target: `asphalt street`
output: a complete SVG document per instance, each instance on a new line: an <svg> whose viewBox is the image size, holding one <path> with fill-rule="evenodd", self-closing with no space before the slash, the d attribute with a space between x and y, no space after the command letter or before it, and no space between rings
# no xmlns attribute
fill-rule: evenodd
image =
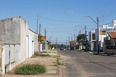
<svg viewBox="0 0 116 77"><path fill-rule="evenodd" d="M59 51L59 53L62 57L64 66L63 67L63 72L65 77L116 77L116 56L112 56L100 55L94 55L88 52L78 51L70 51L64 50L66 51Z"/></svg>

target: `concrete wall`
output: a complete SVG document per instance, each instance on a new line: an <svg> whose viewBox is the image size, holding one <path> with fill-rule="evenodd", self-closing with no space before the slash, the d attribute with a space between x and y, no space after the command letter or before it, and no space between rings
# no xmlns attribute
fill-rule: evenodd
<svg viewBox="0 0 116 77"><path fill-rule="evenodd" d="M35 44L34 38L34 34L30 29L29 31L29 59L34 53L34 42Z"/></svg>
<svg viewBox="0 0 116 77"><path fill-rule="evenodd" d="M27 58L31 57L34 53L35 52L33 51L38 52L38 35L34 32L30 30L29 29L29 25L24 19L19 16L20 17L16 17L3 20L0 20L0 47L2 48L2 52L0 49L0 74L5 74L5 72L7 72L15 67L19 64L26 60L26 58Z"/></svg>
<svg viewBox="0 0 116 77"><path fill-rule="evenodd" d="M4 58L5 54L5 48L4 50L5 47L1 45L0 46L0 75L6 74L5 73L5 56Z"/></svg>
<svg viewBox="0 0 116 77"><path fill-rule="evenodd" d="M38 53L38 34L34 33L34 53Z"/></svg>
<svg viewBox="0 0 116 77"><path fill-rule="evenodd" d="M29 36L29 25L23 18L19 17L20 21L20 36L21 34L20 41L21 39L20 44L20 49L19 56L20 62L19 60L20 63L24 61L25 61L26 57L26 36Z"/></svg>
<svg viewBox="0 0 116 77"><path fill-rule="evenodd" d="M9 44L16 43L20 43L20 21L19 17L13 17L15 18L3 19L5 20L0 20L0 44Z"/></svg>

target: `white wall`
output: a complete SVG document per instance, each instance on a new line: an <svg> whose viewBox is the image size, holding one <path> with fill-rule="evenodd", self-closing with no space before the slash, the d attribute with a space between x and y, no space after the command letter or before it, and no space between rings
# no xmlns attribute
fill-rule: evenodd
<svg viewBox="0 0 116 77"><path fill-rule="evenodd" d="M20 46L20 50L19 55L20 61L18 62L23 63L21 62L25 61L26 57L26 36L29 36L29 24L22 18L20 18L20 25L21 29L20 27L21 31L20 29L21 33L21 37L20 40L21 38L20 43L21 41Z"/></svg>
<svg viewBox="0 0 116 77"><path fill-rule="evenodd" d="M26 58L29 58L29 36L26 36Z"/></svg>
<svg viewBox="0 0 116 77"><path fill-rule="evenodd" d="M21 39L18 41L20 42L13 42L15 43L9 42L11 43L7 42L8 43L1 46L3 49L3 51L2 54L0 49L0 65L2 62L2 66L1 64L0 68L1 69L3 70L2 73L0 69L0 74L0 75L3 74L5 74L5 70L7 72L11 70L19 64L26 60L26 58L28 58L32 57L33 53L34 55L34 50L35 48L37 52L38 48L37 50L38 46L38 35L36 34L35 38L34 35L35 33L33 31L29 30L29 25L23 18L19 17L14 17L16 18L10 18L13 19L15 22L15 20L19 23L15 23L15 25L13 22L10 24L14 24L14 27L15 26L19 25L18 26L16 29L16 30L19 29L20 36L15 38L16 37L12 37L16 39L17 38ZM36 40L33 39L36 38ZM13 30L9 30L11 31ZM10 33L12 32L8 32ZM11 35L13 34L9 34ZM2 57L2 61L1 59ZM6 65L6 69L5 67ZM35 43L36 41L36 44ZM35 47L36 46L36 49Z"/></svg>
<svg viewBox="0 0 116 77"><path fill-rule="evenodd" d="M33 56L32 55L34 54L34 34L30 29L29 32L29 58Z"/></svg>

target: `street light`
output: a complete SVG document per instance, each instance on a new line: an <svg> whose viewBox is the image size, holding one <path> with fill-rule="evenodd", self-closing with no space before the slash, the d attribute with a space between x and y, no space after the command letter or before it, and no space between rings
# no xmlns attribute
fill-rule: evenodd
<svg viewBox="0 0 116 77"><path fill-rule="evenodd" d="M97 24L97 31L98 37L97 41L98 47L98 55L99 53L99 17L97 17L97 23L92 17L88 16L84 16L86 19L88 17L92 20Z"/></svg>

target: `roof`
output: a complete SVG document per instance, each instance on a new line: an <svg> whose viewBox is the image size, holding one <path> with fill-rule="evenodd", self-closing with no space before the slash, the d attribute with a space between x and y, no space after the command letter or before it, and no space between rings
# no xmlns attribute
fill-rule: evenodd
<svg viewBox="0 0 116 77"><path fill-rule="evenodd" d="M46 36L42 36L41 39L41 40L45 41L43 40L46 40Z"/></svg>
<svg viewBox="0 0 116 77"><path fill-rule="evenodd" d="M38 35L39 35L39 34L30 29L29 30Z"/></svg>
<svg viewBox="0 0 116 77"><path fill-rule="evenodd" d="M76 40L72 41L70 42L72 43L76 43L78 41Z"/></svg>
<svg viewBox="0 0 116 77"><path fill-rule="evenodd" d="M110 31L112 32L108 32L111 38L116 38L116 31Z"/></svg>

